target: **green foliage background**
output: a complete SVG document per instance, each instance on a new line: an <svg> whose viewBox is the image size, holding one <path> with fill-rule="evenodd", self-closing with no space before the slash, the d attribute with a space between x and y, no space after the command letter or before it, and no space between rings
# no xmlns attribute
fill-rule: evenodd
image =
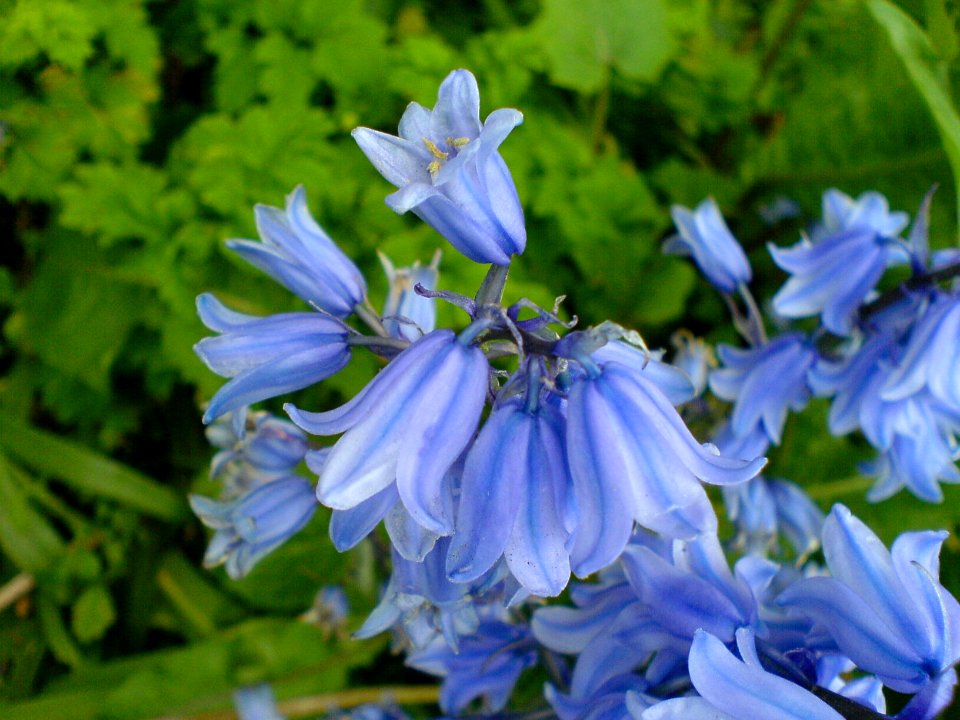
<svg viewBox="0 0 960 720"><path fill-rule="evenodd" d="M205 333L194 313L194 296L212 290L236 308L263 314L297 307L288 294L225 252L223 238L255 237L252 204L280 205L293 186L304 183L317 219L367 273L373 298L384 297L375 251L385 251L398 265L428 259L443 242L431 229L387 210L382 199L391 190L357 149L348 132L361 124L392 132L408 100L432 106L440 80L453 68L468 67L479 77L484 114L503 106L520 108L527 118L502 147L528 214L529 246L512 273L510 292L548 306L559 293L584 323L610 318L640 330L652 345L663 345L679 325L715 340L732 340L721 302L682 259L661 257L660 242L670 230L669 206L715 196L755 264L758 296L768 296L784 279L767 258L765 242L790 243L817 211L821 192L832 185L852 195L878 188L896 209L913 211L930 184L939 183L932 222L934 246L956 244L960 124L951 99L958 89L958 3L944 0L611 0L321 0L0 0L0 322L0 583L27 577L36 587L0 613L0 712L6 718L135 718L222 710L234 686L271 679L283 698L410 678L383 654L384 642L353 642L297 620L320 584L346 583L353 602L351 630L374 603L382 571L370 546L340 558L326 541L323 517L239 584L197 568L206 538L183 500L190 489L215 493L205 474L210 454L199 421L199 407L222 383L196 360L191 347ZM870 453L860 442L826 437L821 405L792 423L772 467L809 487L824 506L841 499L866 516L887 540L906 527L957 527L958 493L936 508L903 496L867 507L855 463ZM299 399L308 407L330 406L355 392L376 368L363 362ZM441 287L471 293L484 271L446 249ZM769 227L757 211L782 195L799 201L804 216ZM948 586L960 588L955 541L944 564Z"/></svg>

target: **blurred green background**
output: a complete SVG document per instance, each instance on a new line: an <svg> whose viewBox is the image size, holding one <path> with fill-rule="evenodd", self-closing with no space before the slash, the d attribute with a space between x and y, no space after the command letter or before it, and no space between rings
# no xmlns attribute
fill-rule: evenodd
<svg viewBox="0 0 960 720"><path fill-rule="evenodd" d="M764 250L768 241L789 245L818 213L822 190L882 191L895 209L913 213L930 184L940 184L933 207L932 244L957 244L957 191L951 168L960 167L960 128L951 98L958 87L958 3L946 0L590 0L170 0L0 0L0 569L0 711L4 718L141 718L224 710L232 687L271 679L283 698L411 680L386 653L386 641L351 642L345 638L375 602L383 568L369 542L343 558L330 548L323 517L238 584L199 567L207 535L186 509L187 491L218 492L205 476L211 454L199 419L201 405L222 383L195 358L191 346L205 333L194 313L195 295L211 290L238 310L261 314L299 308L288 293L225 252L224 238L255 237L252 204L279 205L296 184L304 183L316 218L366 272L375 306L386 291L376 250L404 266L445 245L430 228L385 208L388 187L357 149L348 132L359 124L393 132L407 101L433 106L440 81L454 68L467 67L479 78L483 116L499 106L518 107L527 118L502 147L524 203L530 243L512 273L508 297L525 296L549 308L557 294L587 324L609 318L641 331L652 346L663 346L681 325L716 341L734 339L720 299L683 259L661 257L660 242L670 231L669 207L715 196L755 265L755 294L766 298L784 281ZM784 446L772 453L774 471L808 486L824 507L840 499L864 514L887 540L906 527L957 527L959 495L934 508L902 495L876 507L866 507L855 463L871 453L861 441L826 437L822 402L791 422ZM320 584L346 583L354 611L345 629L300 622ZM377 366L366 360L296 399L307 408L331 407L359 389ZM484 271L445 247L440 287L472 294ZM798 202L801 215L765 223L760 213L784 197ZM946 585L960 589L956 542L947 547Z"/></svg>

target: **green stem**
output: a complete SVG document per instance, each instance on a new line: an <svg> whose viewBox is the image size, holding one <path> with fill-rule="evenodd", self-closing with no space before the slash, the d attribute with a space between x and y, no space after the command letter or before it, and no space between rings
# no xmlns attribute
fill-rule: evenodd
<svg viewBox="0 0 960 720"><path fill-rule="evenodd" d="M862 476L855 477L833 482L815 485L807 488L807 492L810 497L815 500L829 500L848 495L861 493L870 488L873 484L873 480Z"/></svg>

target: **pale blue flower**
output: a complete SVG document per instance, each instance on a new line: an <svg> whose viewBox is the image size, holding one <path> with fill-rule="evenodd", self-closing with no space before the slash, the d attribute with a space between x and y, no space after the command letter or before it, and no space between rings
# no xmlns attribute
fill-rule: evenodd
<svg viewBox="0 0 960 720"><path fill-rule="evenodd" d="M577 509L577 524L572 537L571 558L574 572L582 577L613 561L625 547L636 520L642 526L671 537L690 538L716 529L716 518L701 483L728 484L746 481L758 473L766 459L736 460L720 456L715 449L702 446L694 438L666 396L644 370L615 361L597 363L577 352L575 338L566 347L588 371L570 388L567 406L567 448Z"/></svg>
<svg viewBox="0 0 960 720"><path fill-rule="evenodd" d="M755 720L759 718L782 720L845 720L844 716L807 690L765 670L755 650L753 633L745 629L737 632L737 646L742 659L735 657L723 642L704 630L698 630L694 638L689 658L690 679L700 696L672 699L657 704L639 714L639 720Z"/></svg>
<svg viewBox="0 0 960 720"><path fill-rule="evenodd" d="M842 505L836 505L824 524L823 549L832 577L818 577L801 580L780 594L779 602L792 611L809 617L833 639L838 649L860 668L876 675L889 687L900 692L915 693L954 665L960 658L960 604L939 582L939 550L948 533L931 531L902 533L888 552L876 535Z"/></svg>
<svg viewBox="0 0 960 720"><path fill-rule="evenodd" d="M770 244L769 250L776 264L792 276L773 298L774 311L785 317L796 318L822 314L823 326L837 335L850 335L857 311L870 294L888 266L907 262L909 257L904 244L895 238L906 226L908 219L905 213L890 213L886 199L876 192L865 193L855 201L835 189L824 194L824 224L814 232L812 239L805 238L792 248L779 248Z"/></svg>
<svg viewBox="0 0 960 720"><path fill-rule="evenodd" d="M418 261L409 267L395 268L389 258L381 252L380 259L387 277L389 288L382 315L384 326L392 337L413 341L435 329L436 315L435 299L418 295L415 289L418 284L428 290L434 290L439 276L438 267L440 256L438 251L429 266L423 268Z"/></svg>
<svg viewBox="0 0 960 720"><path fill-rule="evenodd" d="M381 174L400 190L387 197L387 204L398 213L412 211L435 229L468 258L477 262L508 265L512 255L523 253L526 240L523 212L512 177L497 148L524 118L518 110L496 109L481 126L479 115L479 93L475 77L467 70L455 70L441 84L436 106L431 111L416 103L410 103L400 122L398 137L363 127L354 130L353 135L360 147Z"/></svg>
<svg viewBox="0 0 960 720"><path fill-rule="evenodd" d="M231 378L213 397L204 415L204 422L209 423L223 414L247 405L310 386L336 373L350 361L351 352L347 342L348 331L345 325L333 316L312 312L285 313L264 317L251 316L228 309L211 294L202 294L197 299L198 312L203 323L221 335L202 339L193 347L196 353L212 371L221 376Z"/></svg>
<svg viewBox="0 0 960 720"><path fill-rule="evenodd" d="M451 330L441 329L422 337L398 355L352 400L336 410L320 413L304 412L288 404L287 409L293 421L309 433L322 436L344 433L327 456L316 492L321 502L334 509L349 510L395 483L402 503L419 524L441 536L453 533L453 488L444 482L447 472L474 436L487 394L489 365L483 351L475 345L465 344Z"/></svg>
<svg viewBox="0 0 960 720"><path fill-rule="evenodd" d="M761 346L748 349L740 349L725 345L718 346L717 353L723 366L710 372L710 389L719 397L735 403L729 427L734 435L741 438L751 434L759 425L773 444L779 444L789 408L797 412L804 407L810 395L806 375L817 355L802 334L792 333L780 336Z"/></svg>
<svg viewBox="0 0 960 720"><path fill-rule="evenodd" d="M447 570L451 579L460 582L474 580L489 569L503 556L513 576L531 593L542 596L557 596L566 585L570 574L569 553L565 545L570 533L565 521L571 481L564 450L564 417L555 408L538 400L541 388L535 377L528 392L533 398L514 397L498 404L480 432L466 457L456 529L447 560Z"/></svg>
<svg viewBox="0 0 960 720"><path fill-rule="evenodd" d="M211 568L225 562L228 575L235 579L245 576L257 562L282 544L307 524L316 509L317 501L313 488L309 482L300 477L290 476L260 486L244 496L230 501L218 501L199 495L190 495L190 506L204 524L216 531L212 537L204 558L204 565Z"/></svg>
<svg viewBox="0 0 960 720"><path fill-rule="evenodd" d="M676 204L671 209L672 217L679 233L664 242L663 251L669 254L691 255L701 271L714 286L726 293L733 293L740 284L748 284L752 276L751 268L742 248L726 225L715 200L708 197L693 211Z"/></svg>
<svg viewBox="0 0 960 720"><path fill-rule="evenodd" d="M284 716L278 712L272 688L269 684L264 683L259 685L242 687L235 691L233 695L234 703L239 720L284 720Z"/></svg>
<svg viewBox="0 0 960 720"><path fill-rule="evenodd" d="M262 242L246 240L232 240L227 242L228 246L246 260L316 308L342 318L352 313L354 307L364 301L366 294L365 281L356 266L336 245L310 215L303 186L299 186L288 196L285 210L262 205L255 207L257 226Z"/></svg>

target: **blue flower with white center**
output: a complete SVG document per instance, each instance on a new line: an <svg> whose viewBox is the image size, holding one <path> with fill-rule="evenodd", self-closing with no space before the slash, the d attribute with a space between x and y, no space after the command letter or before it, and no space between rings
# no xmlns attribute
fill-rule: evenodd
<svg viewBox="0 0 960 720"><path fill-rule="evenodd" d="M871 293L887 267L910 261L904 242L896 237L907 226L908 216L903 212L890 213L886 199L876 192L865 193L855 201L835 189L824 194L824 224L814 232L812 239L805 238L792 248L779 248L770 244L769 250L776 264L792 276L774 297L773 306L776 312L785 317L796 318L822 314L823 325L833 333L843 336L850 335L858 308Z"/></svg>
<svg viewBox="0 0 960 720"><path fill-rule="evenodd" d="M430 646L409 656L407 662L412 667L443 678L440 697L440 707L446 713L459 713L477 698L484 698L484 711L488 714L503 710L521 673L537 663L537 646L527 628L491 618L482 620L475 634L462 639L457 653L439 638Z"/></svg>
<svg viewBox="0 0 960 720"><path fill-rule="evenodd" d="M810 618L832 638L837 648L860 668L877 676L889 687L899 692L914 693L949 670L960 658L960 604L939 582L939 552L947 532L910 532L901 534L888 552L877 536L842 505L836 505L823 526L823 549L832 577L803 578L779 596L779 603L790 610Z"/></svg>
<svg viewBox="0 0 960 720"><path fill-rule="evenodd" d="M206 434L212 445L223 449L214 456L211 464L210 477L222 479L226 497L245 493L257 486L291 474L303 459L308 447L305 435L293 424L264 412L250 412L244 407L230 413L208 426Z"/></svg>
<svg viewBox="0 0 960 720"><path fill-rule="evenodd" d="M202 339L193 347L196 353L212 371L223 377L232 378L213 397L204 415L204 422L208 423L226 413L250 404L310 386L338 372L350 361L351 351L347 343L348 329L341 321L329 315L311 312L286 313L263 317L252 316L230 310L211 294L201 294L197 300L198 312L203 323L221 335Z"/></svg>
<svg viewBox="0 0 960 720"><path fill-rule="evenodd" d="M308 432L319 436L344 433L327 456L316 492L323 505L345 511L376 495L395 483L402 503L419 524L440 536L454 533L453 488L445 481L448 471L474 436L486 398L490 368L482 349L471 343L470 331L459 335L442 328L419 339L398 355L352 401L330 412L314 413L302 411L289 404L286 409L294 422Z"/></svg>
<svg viewBox="0 0 960 720"><path fill-rule="evenodd" d="M387 204L399 214L411 211L434 228L462 253L475 262L508 265L512 255L523 253L526 237L523 212L512 177L497 148L524 117L515 109L495 109L481 126L479 114L479 93L475 77L466 70L455 70L441 84L436 106L431 111L416 103L409 105L399 124L399 137L362 127L353 130L353 137L382 176L400 189L387 198Z"/></svg>
<svg viewBox="0 0 960 720"><path fill-rule="evenodd" d="M316 308L342 318L351 314L355 306L365 302L366 286L362 274L317 223L310 214L306 204L306 195L303 186L299 186L287 197L286 210L260 205L255 208L257 226L262 242L247 240L229 240L227 246L282 285Z"/></svg>
<svg viewBox="0 0 960 720"><path fill-rule="evenodd" d="M780 336L761 346L748 349L740 349L720 344L717 351L722 367L711 371L709 381L711 390L719 397L734 403L730 426L732 433L741 438L751 434L759 425L773 444L779 444L789 408L798 411L804 407L810 394L807 382L807 374L817 355L801 333L791 333Z"/></svg>
<svg viewBox="0 0 960 720"><path fill-rule="evenodd" d="M635 523L670 537L688 538L716 530L716 517L700 481L721 485L746 481L757 474L766 462L765 458L735 460L720 456L715 449L699 445L656 382L642 368L615 361L597 362L593 356L598 339L591 333L570 333L557 347L584 367L585 375L574 380L567 402L567 451L577 512L577 524L572 536L571 557L573 572L582 577L612 562L623 551Z"/></svg>
<svg viewBox="0 0 960 720"><path fill-rule="evenodd" d="M528 371L526 397L513 397L497 404L468 453L465 462L456 529L447 560L447 571L452 581L463 582L474 580L487 571L503 556L513 576L534 595L556 596L566 587L570 572L569 554L566 545L569 534L570 477L564 450L564 416L551 405L540 401L541 390L538 360L532 360Z"/></svg>
<svg viewBox="0 0 960 720"><path fill-rule="evenodd" d="M734 656L723 642L705 630L697 630L689 656L690 678L700 697L683 697L664 701L642 711L637 720L754 720L758 718L767 718L779 720L846 720L843 715L812 693L788 680L768 672L761 663L755 648L753 633L745 628L737 632L737 646L742 660Z"/></svg>
<svg viewBox="0 0 960 720"><path fill-rule="evenodd" d="M191 508L204 524L216 531L212 537L204 558L204 565L210 568L225 563L228 575L235 579L245 576L259 560L274 550L305 526L318 506L315 493L310 483L303 478L291 476L261 485L243 497L224 502L197 495L190 495Z"/></svg>
<svg viewBox="0 0 960 720"><path fill-rule="evenodd" d="M429 291L435 289L439 275L438 269L440 254L438 250L429 266L423 268L418 261L411 267L395 268L387 256L380 252L380 259L387 277L389 291L382 314L384 326L392 337L413 341L435 329L436 315L435 300L418 294L415 289L418 284Z"/></svg>
<svg viewBox="0 0 960 720"><path fill-rule="evenodd" d="M749 283L752 276L751 268L742 248L726 225L715 200L709 197L692 211L680 205L674 205L670 210L679 234L668 239L662 248L667 254L691 255L700 270L715 287L726 293L733 293L739 285Z"/></svg>
<svg viewBox="0 0 960 720"><path fill-rule="evenodd" d="M239 720L286 720L278 711L271 686L265 683L260 685L243 687L235 691L233 697L235 706Z"/></svg>

